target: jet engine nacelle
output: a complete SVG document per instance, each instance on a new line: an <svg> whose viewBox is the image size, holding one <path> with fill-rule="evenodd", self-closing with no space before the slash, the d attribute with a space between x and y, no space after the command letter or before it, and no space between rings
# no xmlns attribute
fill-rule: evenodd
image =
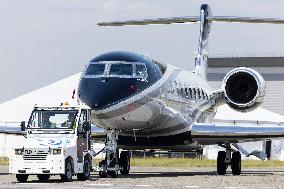
<svg viewBox="0 0 284 189"><path fill-rule="evenodd" d="M224 90L224 95L226 103L232 108L238 111L244 112L253 110L261 105L263 102L265 94L265 82L262 76L256 71L250 68L240 67L233 70L226 74L223 80L222 87L223 92Z"/></svg>

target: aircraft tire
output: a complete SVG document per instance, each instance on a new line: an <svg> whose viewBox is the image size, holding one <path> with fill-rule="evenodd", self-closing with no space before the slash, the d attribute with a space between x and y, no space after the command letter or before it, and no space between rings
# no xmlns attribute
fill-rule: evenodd
<svg viewBox="0 0 284 189"><path fill-rule="evenodd" d="M231 163L232 174L235 175L240 175L241 173L241 156L240 152L236 151L238 152L233 152L232 156Z"/></svg>
<svg viewBox="0 0 284 189"><path fill-rule="evenodd" d="M111 176L113 178L117 178L118 174L118 172L116 171L107 171L107 174Z"/></svg>
<svg viewBox="0 0 284 189"><path fill-rule="evenodd" d="M120 173L123 175L128 175L130 170L130 159L129 152L127 151L122 151L120 154L119 163L120 169Z"/></svg>
<svg viewBox="0 0 284 189"><path fill-rule="evenodd" d="M18 182L27 182L28 176L30 175L24 174L16 174L16 178Z"/></svg>
<svg viewBox="0 0 284 189"><path fill-rule="evenodd" d="M107 178L107 173L103 171L99 171L99 176L102 178Z"/></svg>
<svg viewBox="0 0 284 189"><path fill-rule="evenodd" d="M107 176L107 172L103 171L99 171L99 176L102 178L106 178ZM103 161L99 162L99 166L101 169L101 167L105 166L106 162L105 160L101 160Z"/></svg>
<svg viewBox="0 0 284 189"><path fill-rule="evenodd" d="M217 171L218 175L224 175L226 174L227 164L225 161L226 157L226 152L224 151L220 151L218 152L217 163Z"/></svg>
<svg viewBox="0 0 284 189"><path fill-rule="evenodd" d="M37 178L40 180L38 181L46 182L50 179L50 175L46 174L39 174L41 175L37 175Z"/></svg>

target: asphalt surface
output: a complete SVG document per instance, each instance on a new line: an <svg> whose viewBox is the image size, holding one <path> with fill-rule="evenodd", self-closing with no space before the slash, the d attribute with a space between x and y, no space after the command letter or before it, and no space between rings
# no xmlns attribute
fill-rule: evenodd
<svg viewBox="0 0 284 189"><path fill-rule="evenodd" d="M102 188L106 189L117 188L122 188L131 189L136 188L140 189L161 188L208 188L212 189L219 188L227 189L248 188L253 188L257 189L262 188L284 188L284 168L250 168L243 169L242 175L238 176L233 176L230 172L225 176L218 176L216 173L215 168L192 168L188 169L172 168L158 168L132 167L130 175L125 176L119 175L119 178L100 178L96 172L92 174L90 181L77 181L75 175L73 178L73 182L65 183L61 182L59 176L52 176L48 183L39 182L36 176L30 176L27 183L18 183L14 175L8 174L8 166L0 166L0 188L71 188L75 189L84 188Z"/></svg>

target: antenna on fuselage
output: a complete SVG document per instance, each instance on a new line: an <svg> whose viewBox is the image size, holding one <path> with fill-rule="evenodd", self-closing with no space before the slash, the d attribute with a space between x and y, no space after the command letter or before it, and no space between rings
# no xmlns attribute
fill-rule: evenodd
<svg viewBox="0 0 284 189"><path fill-rule="evenodd" d="M266 18L246 17L224 16L212 16L210 8L208 4L202 4L200 10L200 16L190 16L180 17L158 18L154 19L132 20L125 21L103 22L97 24L100 26L115 26L138 25L162 24L186 23L193 23L200 22L200 29L199 44L198 48L197 57L195 61L195 73L206 80L207 70L207 60L208 54L207 49L210 30L211 22L225 22L248 23L259 23L280 24L284 24L284 19Z"/></svg>

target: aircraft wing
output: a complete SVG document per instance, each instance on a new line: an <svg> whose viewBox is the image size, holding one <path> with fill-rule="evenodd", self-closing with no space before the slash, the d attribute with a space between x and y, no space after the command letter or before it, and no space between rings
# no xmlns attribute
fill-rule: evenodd
<svg viewBox="0 0 284 189"><path fill-rule="evenodd" d="M16 135L26 135L26 131L22 131L18 130L20 131L14 130L0 130L0 134Z"/></svg>
<svg viewBox="0 0 284 189"><path fill-rule="evenodd" d="M17 122L5 122L5 124L1 122L0 123L0 134L16 135L25 135L26 133L25 131L21 131L21 127L19 126Z"/></svg>
<svg viewBox="0 0 284 189"><path fill-rule="evenodd" d="M283 138L284 136L284 124L282 123L265 122L264 124L258 124L247 122L248 123L230 124L203 124L195 123L191 126L191 130L192 140L204 145L217 144L234 143L257 141L272 139Z"/></svg>

